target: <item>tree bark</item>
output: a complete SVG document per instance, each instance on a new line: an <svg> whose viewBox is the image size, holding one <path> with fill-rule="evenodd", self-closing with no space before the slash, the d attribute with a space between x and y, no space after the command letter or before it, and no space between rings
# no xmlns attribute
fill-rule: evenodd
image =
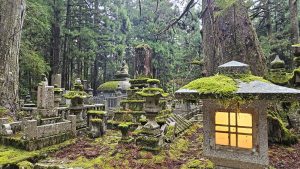
<svg viewBox="0 0 300 169"><path fill-rule="evenodd" d="M297 17L298 13L297 2L299 1L295 0L289 0L290 17L291 23L291 40L293 44L297 44L299 41L299 22Z"/></svg>
<svg viewBox="0 0 300 169"><path fill-rule="evenodd" d="M60 13L61 13L59 5L57 1L58 0L53 0L53 18L51 30L52 34L51 43L51 50L50 52L51 56L50 63L51 67L51 71L49 77L50 81L53 74L57 74L59 73L60 65L60 42L61 44L60 35Z"/></svg>
<svg viewBox="0 0 300 169"><path fill-rule="evenodd" d="M216 5L213 0L203 0L203 11L206 11L203 15L203 47L204 53L205 69L208 75L211 75L217 72L217 67L220 65L233 60L246 63L250 65L250 68L253 74L263 76L266 70L266 60L264 56L258 40L257 35L251 23L250 19L248 15L248 10L244 4L243 0L239 0L226 9L220 10Z"/></svg>
<svg viewBox="0 0 300 169"><path fill-rule="evenodd" d="M63 58L62 75L62 87L69 89L70 84L69 81L69 74L68 76L69 70L68 66L69 60L68 56L69 50L69 33L65 33L64 37L63 52ZM67 0L66 17L65 27L67 31L70 31L71 21L71 0Z"/></svg>
<svg viewBox="0 0 300 169"><path fill-rule="evenodd" d="M19 76L19 51L20 47L21 33L25 12L25 0L13 0L15 1L7 0L0 0L0 61L1 59L0 66L0 105L9 109L13 113L17 111L19 106L18 105L18 98Z"/></svg>

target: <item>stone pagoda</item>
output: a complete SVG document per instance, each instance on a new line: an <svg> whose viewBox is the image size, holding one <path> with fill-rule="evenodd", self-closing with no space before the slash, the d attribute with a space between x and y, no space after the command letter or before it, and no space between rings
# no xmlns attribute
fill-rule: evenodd
<svg viewBox="0 0 300 169"><path fill-rule="evenodd" d="M270 63L271 67L269 70L268 74L267 79L273 83L279 85L287 85L290 77L289 76L286 71L285 66L285 62L278 57L280 56L276 56L274 60Z"/></svg>
<svg viewBox="0 0 300 169"><path fill-rule="evenodd" d="M136 144L142 148L142 149L157 152L159 151L164 142L164 138L163 137L166 130L167 125L165 124L158 124L157 121L156 117L158 116L159 112L161 112L162 108L159 102L161 97L166 97L169 95L160 88L158 88L159 80L155 79L149 79L147 81L149 85L148 87L139 92L136 93L145 99L145 115L147 118L147 123L141 128L137 138L136 139Z"/></svg>
<svg viewBox="0 0 300 169"><path fill-rule="evenodd" d="M69 108L70 114L72 115L76 115L77 119L76 121L77 123L77 129L81 129L87 127L87 107L84 106L84 99L91 97L89 94L84 91L83 85L80 79L78 77L75 81L74 86L72 90L63 95L66 99L70 99L71 100L71 104Z"/></svg>

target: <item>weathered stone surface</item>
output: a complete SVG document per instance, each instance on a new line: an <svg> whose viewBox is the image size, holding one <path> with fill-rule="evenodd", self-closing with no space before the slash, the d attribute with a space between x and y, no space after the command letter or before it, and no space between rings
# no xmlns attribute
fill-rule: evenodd
<svg viewBox="0 0 300 169"><path fill-rule="evenodd" d="M76 115L69 115L68 118L69 121L71 121L71 130L73 135L76 136Z"/></svg>
<svg viewBox="0 0 300 169"><path fill-rule="evenodd" d="M218 148L215 143L214 130L215 132L214 117L215 112L225 109L215 100L203 100L203 105L204 118L203 122L204 136L204 142L203 151L204 155L208 157L218 166L229 167L243 169L248 169L257 168L262 169L268 165L268 151L267 118L266 110L267 106L267 101L255 101L249 104L245 105L240 105L240 110L244 111L248 110L252 113L254 121L253 128L253 136L254 140L253 149L246 151L235 151L224 148ZM235 104L228 106L228 110L236 110Z"/></svg>
<svg viewBox="0 0 300 169"><path fill-rule="evenodd" d="M50 109L54 108L54 87L52 86L46 86L46 84L45 82L41 82L38 87L37 102L37 107L40 109Z"/></svg>
<svg viewBox="0 0 300 169"><path fill-rule="evenodd" d="M25 122L24 133L25 137L27 140L31 140L37 138L37 120L29 120Z"/></svg>
<svg viewBox="0 0 300 169"><path fill-rule="evenodd" d="M54 74L53 76L52 74L51 81L51 85L54 86L58 86L56 87L61 88L61 74Z"/></svg>

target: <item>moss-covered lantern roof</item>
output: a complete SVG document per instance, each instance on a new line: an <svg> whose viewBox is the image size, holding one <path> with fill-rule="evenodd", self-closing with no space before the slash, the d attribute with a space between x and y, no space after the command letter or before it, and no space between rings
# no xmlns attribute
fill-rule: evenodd
<svg viewBox="0 0 300 169"><path fill-rule="evenodd" d="M219 69L219 73L213 76L201 78L193 81L183 87L174 93L177 98L212 99L231 99L235 98L248 99L275 100L273 99L287 100L296 99L300 98L300 90L279 86L272 83L260 77L252 75L249 68L249 65L240 62L232 61L218 67Z"/></svg>
<svg viewBox="0 0 300 169"><path fill-rule="evenodd" d="M152 97L157 96L162 97L166 97L170 94L166 93L165 93L163 89L157 87L157 85L161 82L157 79L148 79L147 82L149 85L149 87L142 89L142 91L136 93L139 95L143 97Z"/></svg>
<svg viewBox="0 0 300 169"><path fill-rule="evenodd" d="M131 84L129 82L128 66L126 62L124 60L120 69L120 70L116 72L115 76L115 80L106 82L100 85L97 89L99 91L109 92L113 92L117 90L119 86L123 91L124 91L130 88Z"/></svg>

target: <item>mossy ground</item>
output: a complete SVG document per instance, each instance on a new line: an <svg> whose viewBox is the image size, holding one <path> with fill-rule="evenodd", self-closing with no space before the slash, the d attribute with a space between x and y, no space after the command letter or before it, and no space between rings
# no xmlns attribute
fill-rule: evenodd
<svg viewBox="0 0 300 169"><path fill-rule="evenodd" d="M63 142L63 143L48 147L46 147L40 150L30 152L28 151L17 149L12 147L4 146L0 145L0 166L2 165L11 164L15 164L19 163L23 161L37 159L35 158L40 158L46 154L56 151L60 149L73 143L74 143L74 140L68 140L70 141Z"/></svg>
<svg viewBox="0 0 300 169"><path fill-rule="evenodd" d="M107 169L114 168L120 169L135 168L153 168L157 169L164 168L180 169L195 168L205 168L209 169L214 167L212 163L202 155L203 133L202 126L195 124L178 137L171 143L166 145L160 152L161 153L155 155L146 151L139 151L139 148L133 144L121 144L117 143L121 140L121 132L110 130L102 137L95 139L83 138L79 138L75 141L61 144L65 146L62 149L57 146L43 150L33 152L29 152L8 147L0 147L1 152L0 157L1 164L10 163L16 164L22 161L31 161L30 159L40 156L41 153L48 154L47 158L37 161L40 163L44 164L60 166L68 168L74 168L78 167L83 168L103 168ZM299 143L291 148L275 145L277 146L271 145L269 152L272 166L276 166L281 165L280 160L276 161L277 157L282 156L281 150L285 154L296 159L288 159L283 167L288 167L288 165L297 166L300 156L297 150L300 145Z"/></svg>

